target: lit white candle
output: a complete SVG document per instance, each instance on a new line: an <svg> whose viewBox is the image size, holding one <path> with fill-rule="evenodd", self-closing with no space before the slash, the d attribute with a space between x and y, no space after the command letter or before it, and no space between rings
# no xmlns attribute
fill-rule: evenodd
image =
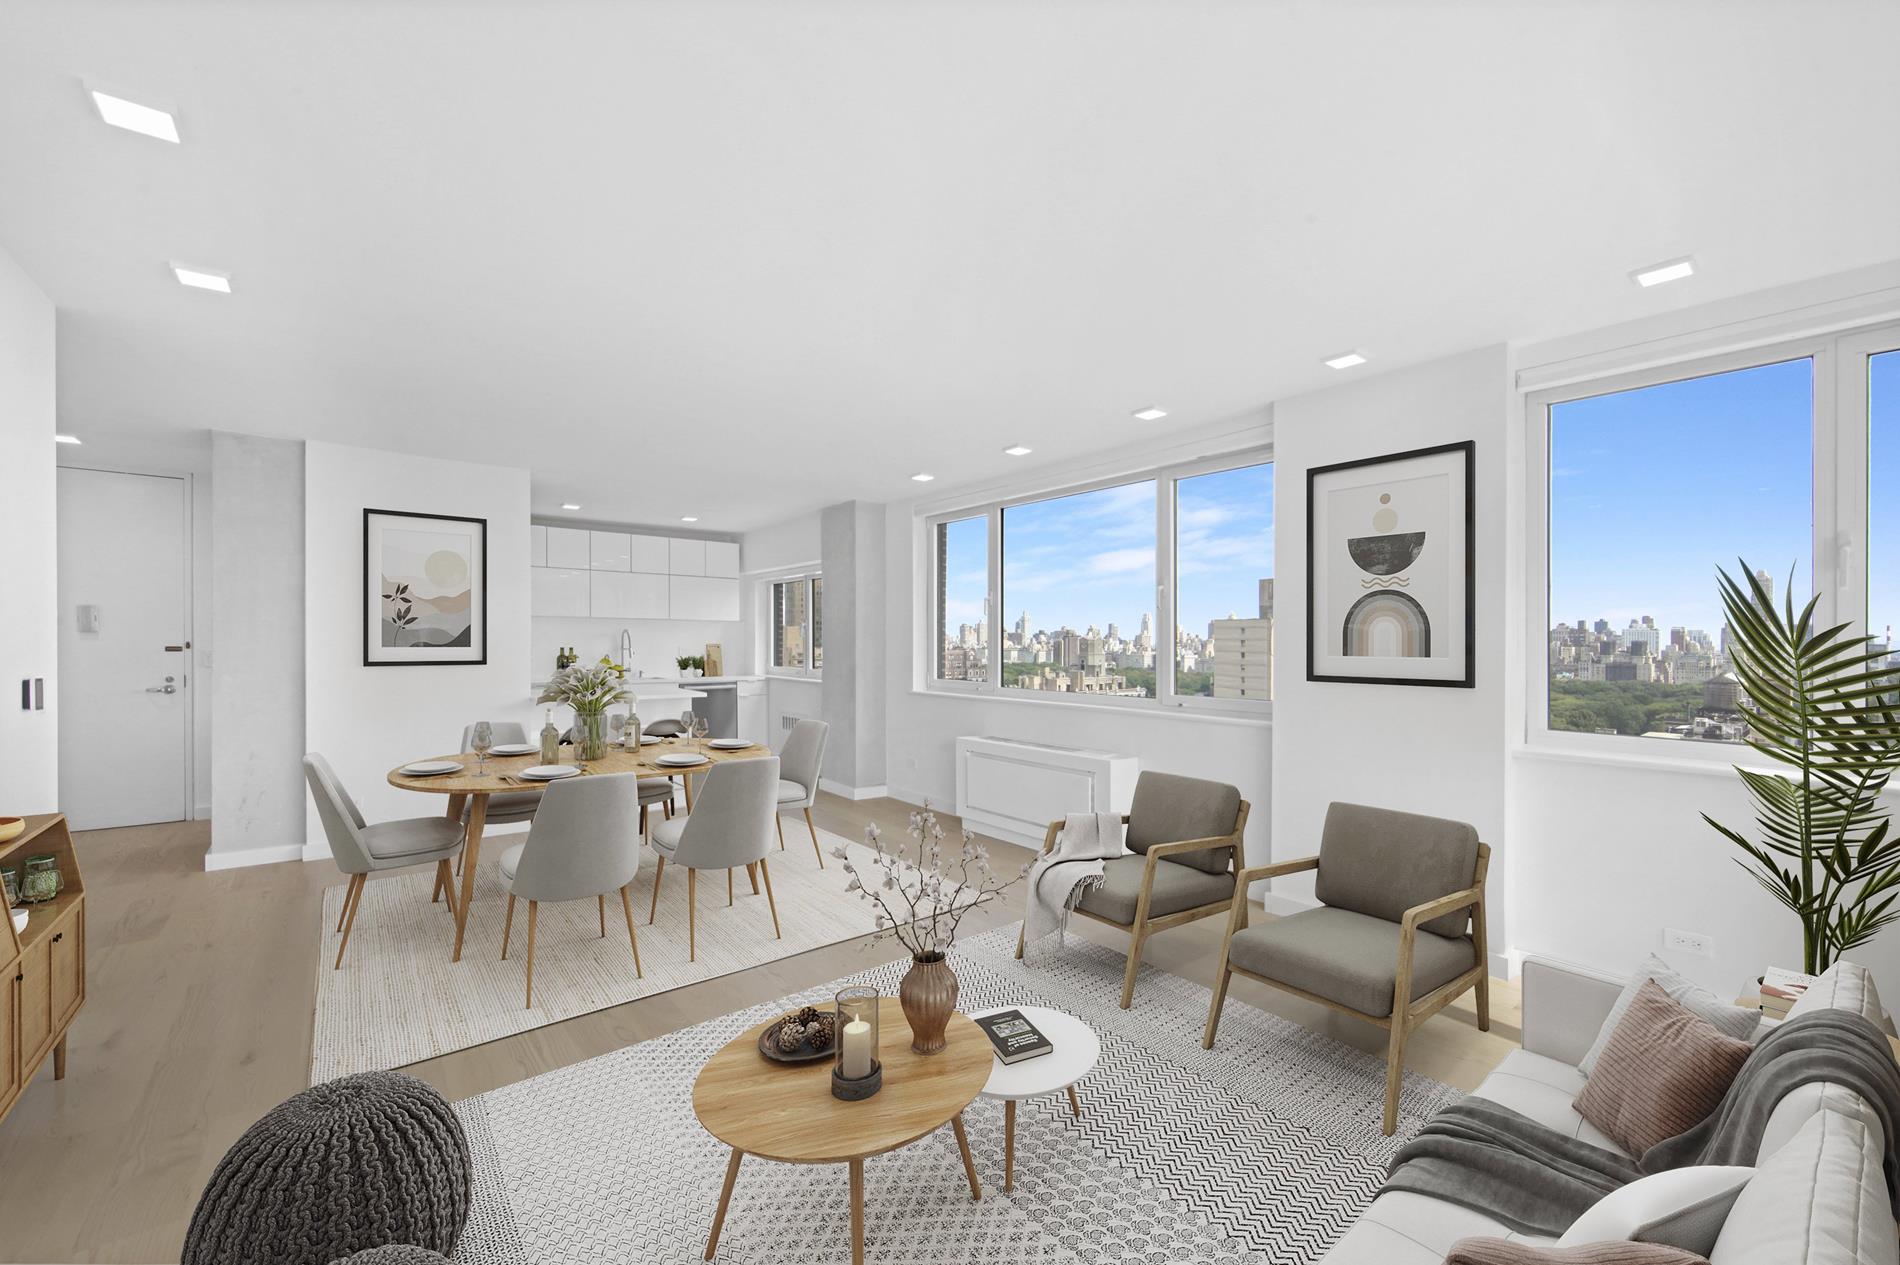
<svg viewBox="0 0 1900 1265"><path fill-rule="evenodd" d="M854 1080L870 1075L874 1056L871 1025L862 1019L854 1019L843 1026L841 1038L841 1074L844 1078Z"/></svg>

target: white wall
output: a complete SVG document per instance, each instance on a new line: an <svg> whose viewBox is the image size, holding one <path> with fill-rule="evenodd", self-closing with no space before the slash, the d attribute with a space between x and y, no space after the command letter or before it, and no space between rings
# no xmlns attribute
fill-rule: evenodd
<svg viewBox="0 0 1900 1265"><path fill-rule="evenodd" d="M0 472L4 472L5 503L0 508L0 592L5 594L5 615L0 620L0 769L6 770L0 812L15 815L58 810L56 487L55 446L55 317L53 304L5 251L0 249ZM44 709L21 710L21 679L44 678Z"/></svg>
<svg viewBox="0 0 1900 1265"><path fill-rule="evenodd" d="M370 820L439 814L445 807L439 797L394 790L385 781L388 770L408 760L455 750L464 724L476 719L524 712L531 667L529 555L530 491L528 471L310 441L305 452L305 747L325 754ZM363 666L364 508L476 517L487 519L488 653L485 665L373 667ZM307 857L329 852L313 807L307 811Z"/></svg>
<svg viewBox="0 0 1900 1265"><path fill-rule="evenodd" d="M883 793L886 776L885 628L884 624L885 542L885 505L854 501L831 506L822 511L823 618L826 664L822 690L822 714L829 728L823 780L859 797Z"/></svg>
<svg viewBox="0 0 1900 1265"><path fill-rule="evenodd" d="M305 784L300 762L305 750L304 663L305 628L304 443L219 432L211 435L210 616L220 649L212 659L211 757L212 843L205 862L208 869L298 859L306 834Z"/></svg>
<svg viewBox="0 0 1900 1265"><path fill-rule="evenodd" d="M1501 894L1512 851L1506 832L1507 673L1504 663L1507 556L1516 557L1504 536L1509 362L1506 348L1498 346L1354 381L1275 404L1276 685L1272 812L1275 861L1316 852L1328 803L1348 801L1468 821L1494 849L1492 871ZM1475 440L1476 578L1476 687L1471 689L1306 681L1306 471L1311 467L1464 440ZM1311 876L1276 880L1275 894L1296 901L1311 898ZM1493 951L1506 945L1504 900L1490 900Z"/></svg>

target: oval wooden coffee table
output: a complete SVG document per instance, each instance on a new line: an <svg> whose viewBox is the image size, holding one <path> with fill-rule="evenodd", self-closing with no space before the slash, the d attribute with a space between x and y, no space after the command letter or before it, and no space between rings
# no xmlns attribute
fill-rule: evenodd
<svg viewBox="0 0 1900 1265"><path fill-rule="evenodd" d="M774 1064L760 1055L757 1042L764 1023L737 1037L709 1060L694 1083L693 1106L704 1129L733 1149L705 1251L705 1260L713 1259L742 1160L748 1155L794 1164L845 1164L849 1165L853 1263L862 1265L864 1249L863 1163L866 1158L898 1149L950 1124L955 1134L973 1200L982 1197L961 1114L984 1088L992 1068L992 1046L979 1027L963 1014L953 1014L946 1032L947 1047L934 1055L918 1055L910 1050L911 1033L897 998L880 998L879 1025L882 1089L869 1099L847 1103L830 1094L831 1060L799 1065Z"/></svg>

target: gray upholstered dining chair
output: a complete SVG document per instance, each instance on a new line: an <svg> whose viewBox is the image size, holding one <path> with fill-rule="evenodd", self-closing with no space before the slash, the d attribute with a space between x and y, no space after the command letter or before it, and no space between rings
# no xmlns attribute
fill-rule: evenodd
<svg viewBox="0 0 1900 1265"><path fill-rule="evenodd" d="M780 757L782 772L777 787L775 820L781 851L785 848L780 812L792 809L802 809L821 869L825 866L823 852L810 814L819 786L824 752L828 737L828 723L809 718L796 721Z"/></svg>
<svg viewBox="0 0 1900 1265"><path fill-rule="evenodd" d="M541 794L530 792L504 792L489 795L485 818L485 827L532 820L542 798ZM518 722L490 722L494 745L526 744L528 740L523 725ZM466 753L472 750L474 723L464 726L459 751ZM465 822L470 808L465 805L463 816Z"/></svg>
<svg viewBox="0 0 1900 1265"><path fill-rule="evenodd" d="M1239 871L1202 1045L1211 1050L1231 975L1237 973L1389 1030L1383 1128L1387 1136L1394 1134L1408 1034L1464 992L1475 987L1478 1029L1489 1031L1489 993L1486 955L1485 886L1490 850L1467 823L1335 801L1329 806L1317 855ZM1256 880L1313 870L1318 907L1248 926L1247 887Z"/></svg>
<svg viewBox="0 0 1900 1265"><path fill-rule="evenodd" d="M696 877L698 871L757 867L772 916L775 938L782 938L766 860L781 762L777 756L717 763L707 772L691 813L652 826L652 844L659 857L648 924L656 918L662 878L669 863L687 869L689 901L689 960L696 960Z"/></svg>
<svg viewBox="0 0 1900 1265"><path fill-rule="evenodd" d="M337 929L342 936L333 968L339 970L369 873L435 862L436 872L432 901L446 895L450 914L455 914L455 896L448 861L459 853L466 838L463 821L441 816L395 820L370 826L325 759L315 752L306 754L302 765L333 857L340 870L350 877Z"/></svg>
<svg viewBox="0 0 1900 1265"><path fill-rule="evenodd" d="M1123 815L1127 853L1106 862L1103 882L1085 891L1075 910L1091 919L1126 930L1131 936L1119 1007L1130 1008L1143 948L1148 935L1203 918L1228 913L1250 805L1233 786L1208 780L1145 770L1138 777L1129 812ZM1042 851L1051 851L1064 822L1055 820L1048 825ZM1020 932L1016 958L1024 955L1024 932Z"/></svg>
<svg viewBox="0 0 1900 1265"><path fill-rule="evenodd" d="M633 826L637 803L637 774L622 773L569 778L549 784L527 839L503 851L498 864L508 899L501 956L506 961L517 897L528 900L526 1006L531 1007L538 907L541 902L573 901L596 895L602 938L606 935L605 895L618 891L629 935L637 978L643 978L629 892L640 863L640 839Z"/></svg>

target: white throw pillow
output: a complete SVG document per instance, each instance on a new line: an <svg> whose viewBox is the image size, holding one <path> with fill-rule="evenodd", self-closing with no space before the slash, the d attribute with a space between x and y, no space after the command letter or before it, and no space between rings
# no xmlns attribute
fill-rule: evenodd
<svg viewBox="0 0 1900 1265"><path fill-rule="evenodd" d="M1713 1247L1735 1199L1756 1170L1741 1166L1693 1166L1651 1174L1612 1192L1585 1211L1559 1238L1557 1247L1624 1240L1664 1244L1705 1256Z"/></svg>
<svg viewBox="0 0 1900 1265"><path fill-rule="evenodd" d="M1818 1111L1789 1143L1763 1161L1738 1196L1709 1257L1713 1265L1900 1265L1900 1246L1883 1173L1883 1138L1859 1119L1829 1110Z"/></svg>
<svg viewBox="0 0 1900 1265"><path fill-rule="evenodd" d="M1786 1017L1790 1019L1825 1009L1842 1009L1858 1013L1878 1026L1886 1027L1886 1018L1871 973L1859 964L1843 960L1838 961L1825 972L1794 1002Z"/></svg>
<svg viewBox="0 0 1900 1265"><path fill-rule="evenodd" d="M1740 1040L1752 1041L1761 1018L1758 1011L1739 1007L1722 1000L1678 973L1660 958L1652 954L1641 965L1625 985L1602 1025L1594 1042L1578 1066L1587 1078L1593 1071L1597 1060L1615 1028L1643 983L1652 980L1673 1000L1709 1023L1724 1035Z"/></svg>

